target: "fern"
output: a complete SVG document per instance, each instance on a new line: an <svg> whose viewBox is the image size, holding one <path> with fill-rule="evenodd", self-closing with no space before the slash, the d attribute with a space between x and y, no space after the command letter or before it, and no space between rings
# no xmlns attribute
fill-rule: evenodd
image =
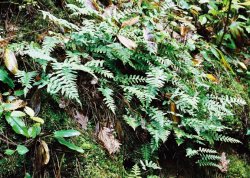
<svg viewBox="0 0 250 178"><path fill-rule="evenodd" d="M161 169L157 164L152 161L145 160L145 161L140 160L140 164L141 164L143 170L147 170L147 168L150 168L156 170L157 169Z"/></svg>
<svg viewBox="0 0 250 178"><path fill-rule="evenodd" d="M133 167L131 172L128 176L128 178L141 178L141 172L139 167L136 163Z"/></svg>
<svg viewBox="0 0 250 178"><path fill-rule="evenodd" d="M37 74L38 73L34 71L32 72L18 71L16 75L17 78L20 78L17 80L21 83L24 88L23 91L24 89L24 96L26 97L27 94L32 87L32 83L34 83L34 79Z"/></svg>
<svg viewBox="0 0 250 178"><path fill-rule="evenodd" d="M110 110L115 114L116 107L115 104L114 100L112 96L113 94L113 90L109 88L99 88L99 92L100 90L101 92L102 93L104 97L104 101Z"/></svg>

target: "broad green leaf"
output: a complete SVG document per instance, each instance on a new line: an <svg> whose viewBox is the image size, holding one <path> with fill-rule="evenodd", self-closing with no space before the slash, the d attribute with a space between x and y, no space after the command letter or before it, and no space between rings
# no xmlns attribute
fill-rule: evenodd
<svg viewBox="0 0 250 178"><path fill-rule="evenodd" d="M23 112L21 111L12 111L11 113L11 117L23 117L27 115Z"/></svg>
<svg viewBox="0 0 250 178"><path fill-rule="evenodd" d="M56 137L56 138L60 144L61 144L73 150L77 151L81 153L84 153L84 150L80 147L79 147L74 144L67 141L62 137Z"/></svg>
<svg viewBox="0 0 250 178"><path fill-rule="evenodd" d="M4 154L9 155L10 155L14 154L15 150L10 149L6 149L4 153Z"/></svg>
<svg viewBox="0 0 250 178"><path fill-rule="evenodd" d="M79 131L75 130L71 129L73 130L65 130L55 131L54 134L55 137L68 137L79 136L81 133Z"/></svg>
<svg viewBox="0 0 250 178"><path fill-rule="evenodd" d="M24 91L22 90L18 90L14 91L14 93L15 96L20 96L24 95Z"/></svg>
<svg viewBox="0 0 250 178"><path fill-rule="evenodd" d="M39 123L35 124L31 127L28 129L28 133L30 137L34 138L41 133L41 127Z"/></svg>
<svg viewBox="0 0 250 178"><path fill-rule="evenodd" d="M23 136L29 137L28 132L28 131L27 127L26 127L24 122L19 118L15 117L11 117L11 115L12 114L8 113L6 115L6 121L11 125L13 130L18 134L25 135Z"/></svg>
<svg viewBox="0 0 250 178"><path fill-rule="evenodd" d="M27 147L22 145L18 145L16 151L17 149L17 151L20 155L24 155L25 154L29 151Z"/></svg>
<svg viewBox="0 0 250 178"><path fill-rule="evenodd" d="M35 115L35 113L33 109L27 106L24 108L24 110L30 117L34 117Z"/></svg>
<svg viewBox="0 0 250 178"><path fill-rule="evenodd" d="M7 72L2 68L0 68L0 81L1 81L9 86L9 87L14 88L14 84L11 78L9 77Z"/></svg>
<svg viewBox="0 0 250 178"><path fill-rule="evenodd" d="M6 67L12 74L16 74L18 70L18 66L16 58L14 52L7 48L5 51L4 56L4 62Z"/></svg>

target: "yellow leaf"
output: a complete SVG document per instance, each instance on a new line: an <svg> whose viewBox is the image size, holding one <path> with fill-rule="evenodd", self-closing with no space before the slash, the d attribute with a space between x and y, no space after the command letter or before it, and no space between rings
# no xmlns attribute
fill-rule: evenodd
<svg viewBox="0 0 250 178"><path fill-rule="evenodd" d="M16 74L18 71L18 66L16 58L14 52L7 48L6 47L4 54L4 62L6 67L12 74Z"/></svg>
<svg viewBox="0 0 250 178"><path fill-rule="evenodd" d="M219 81L214 75L210 74L206 74L206 76L209 80L213 82L218 83Z"/></svg>
<svg viewBox="0 0 250 178"><path fill-rule="evenodd" d="M126 47L132 50L136 48L137 46L137 44L133 41L121 35L117 35L118 38L121 43Z"/></svg>
<svg viewBox="0 0 250 178"><path fill-rule="evenodd" d="M217 49L217 50L219 53L221 58L221 62L225 68L229 70L233 73L234 73L231 67L227 61L225 57L221 51Z"/></svg>
<svg viewBox="0 0 250 178"><path fill-rule="evenodd" d="M139 16L137 16L135 17L125 21L122 23L121 27L130 26L131 26L137 23L138 21L139 23Z"/></svg>
<svg viewBox="0 0 250 178"><path fill-rule="evenodd" d="M24 108L24 110L30 117L34 117L35 115L35 113L33 109L27 106Z"/></svg>
<svg viewBox="0 0 250 178"><path fill-rule="evenodd" d="M196 66L200 65L202 62L202 60L200 59L194 58L193 60L192 58L193 65Z"/></svg>
<svg viewBox="0 0 250 178"><path fill-rule="evenodd" d="M39 123L44 124L44 120L42 118L38 117L30 117L31 119Z"/></svg>

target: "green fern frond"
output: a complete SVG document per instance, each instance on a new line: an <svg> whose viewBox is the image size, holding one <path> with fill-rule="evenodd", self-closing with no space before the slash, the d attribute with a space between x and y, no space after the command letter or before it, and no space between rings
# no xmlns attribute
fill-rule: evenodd
<svg viewBox="0 0 250 178"><path fill-rule="evenodd" d="M113 97L113 90L109 88L105 87L107 88L98 88L99 92L100 90L101 92L104 97L104 101L108 108L115 114L116 107L115 104Z"/></svg>
<svg viewBox="0 0 250 178"><path fill-rule="evenodd" d="M131 172L128 176L128 178L141 178L141 171L138 165L136 163L133 167Z"/></svg>
<svg viewBox="0 0 250 178"><path fill-rule="evenodd" d="M24 96L26 97L27 94L32 87L32 82L34 82L34 79L37 74L38 73L34 71L32 72L18 71L16 75L17 78L19 78L18 80L22 85L24 88Z"/></svg>

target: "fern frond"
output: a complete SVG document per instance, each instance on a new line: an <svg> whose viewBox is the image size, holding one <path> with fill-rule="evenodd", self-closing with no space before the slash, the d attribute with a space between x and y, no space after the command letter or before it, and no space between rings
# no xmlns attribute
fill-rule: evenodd
<svg viewBox="0 0 250 178"><path fill-rule="evenodd" d="M128 176L128 178L141 178L141 171L138 165L136 163L133 167L131 172Z"/></svg>
<svg viewBox="0 0 250 178"><path fill-rule="evenodd" d="M99 88L98 90L102 92L100 93L102 93L104 97L104 101L108 108L115 114L116 107L115 104L113 97L113 90L109 88L105 87L107 88Z"/></svg>
<svg viewBox="0 0 250 178"><path fill-rule="evenodd" d="M24 96L26 97L27 94L32 87L32 82L34 82L34 79L37 74L38 73L34 71L32 72L18 71L16 75L17 78L19 78L18 80L22 85L24 88Z"/></svg>

